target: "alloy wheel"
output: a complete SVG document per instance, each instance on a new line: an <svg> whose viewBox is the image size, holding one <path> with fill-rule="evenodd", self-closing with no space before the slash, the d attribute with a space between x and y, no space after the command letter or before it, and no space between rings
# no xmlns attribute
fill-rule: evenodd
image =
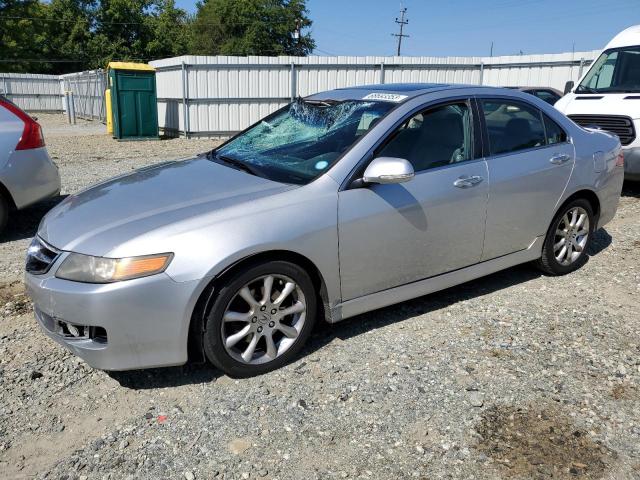
<svg viewBox="0 0 640 480"><path fill-rule="evenodd" d="M572 264L580 258L587 244L590 232L589 217L587 211L581 207L577 206L567 211L560 221L558 225L555 233L553 249L555 258L560 265L567 266Z"/></svg>
<svg viewBox="0 0 640 480"><path fill-rule="evenodd" d="M259 277L247 283L235 293L225 310L222 321L222 339L225 350L238 362L253 365L267 363L282 355L295 343L304 325L306 317L306 300L301 288L289 277L279 274L272 274Z"/></svg>

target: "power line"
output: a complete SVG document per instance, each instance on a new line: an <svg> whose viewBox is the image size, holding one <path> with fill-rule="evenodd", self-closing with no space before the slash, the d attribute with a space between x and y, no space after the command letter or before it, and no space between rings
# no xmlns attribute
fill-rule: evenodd
<svg viewBox="0 0 640 480"><path fill-rule="evenodd" d="M404 25L408 24L408 20L409 19L405 20L405 13L407 12L407 8L401 8L400 13L401 15L399 20L396 16L395 23L399 24L399 34L393 34L391 35L397 37L398 41L397 46L397 56L401 56L401 45L403 37L409 37L409 35L403 34L403 29Z"/></svg>
<svg viewBox="0 0 640 480"><path fill-rule="evenodd" d="M74 23L83 18L68 19L37 17L22 16L0 15L0 19L17 20L26 20L59 23ZM198 25L211 26L231 26L254 25L259 21L245 21L243 22L198 22ZM86 18L86 20L95 21L103 25L143 25L145 22L124 22L102 21L96 17ZM264 24L281 25L288 24L291 22L285 21L278 21L260 20L259 23ZM296 19L295 28L299 28L300 30L307 27L297 23L300 21Z"/></svg>

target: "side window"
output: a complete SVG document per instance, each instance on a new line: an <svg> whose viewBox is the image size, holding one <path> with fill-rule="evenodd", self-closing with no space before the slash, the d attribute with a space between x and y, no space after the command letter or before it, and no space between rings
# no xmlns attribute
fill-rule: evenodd
<svg viewBox="0 0 640 480"><path fill-rule="evenodd" d="M567 136L564 130L554 121L550 119L547 115L543 114L544 123L548 145L566 142L567 140Z"/></svg>
<svg viewBox="0 0 640 480"><path fill-rule="evenodd" d="M473 143L471 111L467 103L461 102L430 109L417 114L405 121L396 131L392 133L384 146L377 152L376 156L399 157L409 161L416 172L463 161L473 159Z"/></svg>
<svg viewBox="0 0 640 480"><path fill-rule="evenodd" d="M495 99L482 101L485 120L488 132L491 155L503 154L545 145L545 132L539 111L535 108L519 102Z"/></svg>
<svg viewBox="0 0 640 480"><path fill-rule="evenodd" d="M560 97L554 93L546 90L538 90L534 93L538 98L550 104L550 105L554 105Z"/></svg>

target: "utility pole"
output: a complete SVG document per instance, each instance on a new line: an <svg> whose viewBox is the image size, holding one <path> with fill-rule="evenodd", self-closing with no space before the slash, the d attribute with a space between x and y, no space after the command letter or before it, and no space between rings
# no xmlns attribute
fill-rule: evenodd
<svg viewBox="0 0 640 480"><path fill-rule="evenodd" d="M403 37L409 37L409 35L403 34L403 29L404 25L408 24L408 20L409 19L405 20L405 15L407 11L407 7L401 8L400 12L401 14L399 20L396 16L395 23L399 24L399 34L393 34L391 35L397 37L398 41L397 46L397 56L401 56L401 45Z"/></svg>
<svg viewBox="0 0 640 480"><path fill-rule="evenodd" d="M492 40L490 48L490 57L493 57L494 42Z"/></svg>

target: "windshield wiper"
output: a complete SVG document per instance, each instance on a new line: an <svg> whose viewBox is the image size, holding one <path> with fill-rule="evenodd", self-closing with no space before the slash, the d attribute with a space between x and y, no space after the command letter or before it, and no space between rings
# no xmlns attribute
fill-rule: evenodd
<svg viewBox="0 0 640 480"><path fill-rule="evenodd" d="M261 176L257 169L242 161L228 156L216 154L212 151L206 155L211 159L216 159L220 160L226 164L231 166L236 169L241 170L253 175L257 176Z"/></svg>
<svg viewBox="0 0 640 480"><path fill-rule="evenodd" d="M587 86L580 85L576 90L575 94L576 93L581 94L581 93L585 93L598 94L602 92Z"/></svg>

